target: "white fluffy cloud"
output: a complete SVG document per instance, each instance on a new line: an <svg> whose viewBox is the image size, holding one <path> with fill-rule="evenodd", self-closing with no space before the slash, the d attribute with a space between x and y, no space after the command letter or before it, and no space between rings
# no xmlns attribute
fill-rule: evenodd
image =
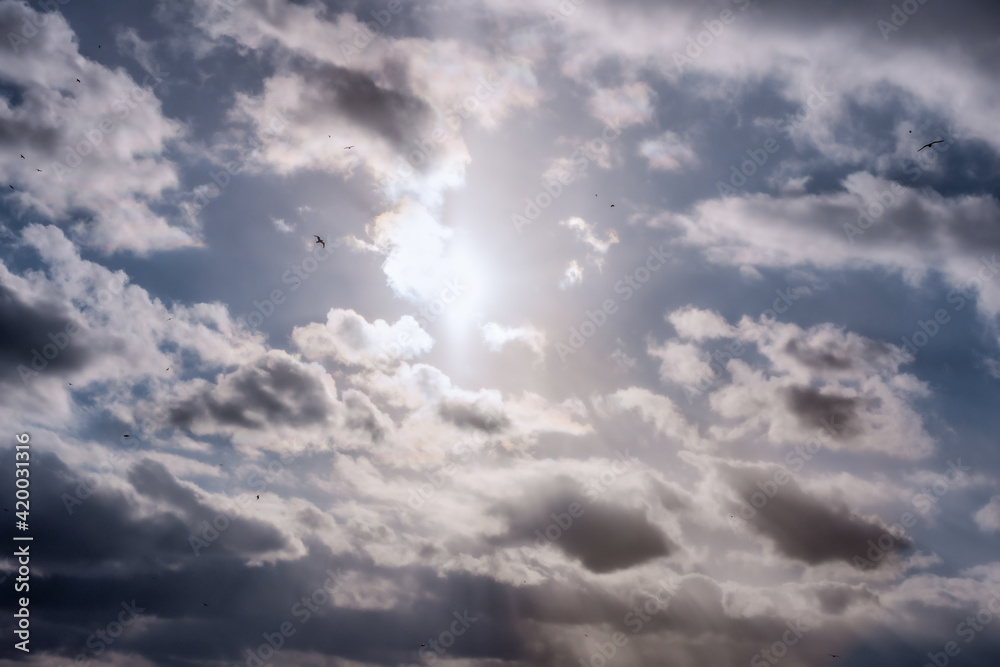
<svg viewBox="0 0 1000 667"><path fill-rule="evenodd" d="M8 194L22 211L40 214L70 230L77 241L105 252L132 251L139 254L199 244L199 230L189 225L178 226L157 210L156 204L166 204L170 193L179 186L178 166L163 155L170 144L182 138L186 130L181 123L165 116L157 96L159 87L170 81L170 72L158 72L136 82L122 69L111 69L80 54L77 37L59 12L40 14L23 2L4 0L0 4L0 21L5 35L19 36L24 25L45 24L29 39L13 45L8 37L0 51L0 72L6 81L23 89L19 105L0 100L0 122L13 129L16 139L0 160L0 175L15 188Z"/></svg>
<svg viewBox="0 0 1000 667"><path fill-rule="evenodd" d="M715 312L701 309L690 305L674 311L666 315L665 319L677 330L679 336L699 342L707 339L735 337L735 328L728 324L722 316Z"/></svg>
<svg viewBox="0 0 1000 667"><path fill-rule="evenodd" d="M329 359L338 364L361 366L371 368L383 365L389 365L400 360L411 360L429 351L433 346L434 342L430 335L421 328L413 317L407 315L391 325L380 318L371 323L352 310L333 309L328 313L326 324L313 323L294 329L291 339L306 358L316 360Z"/></svg>

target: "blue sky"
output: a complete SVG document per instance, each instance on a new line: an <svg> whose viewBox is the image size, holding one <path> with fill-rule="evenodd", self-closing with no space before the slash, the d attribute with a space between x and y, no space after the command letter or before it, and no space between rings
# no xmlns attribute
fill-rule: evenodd
<svg viewBox="0 0 1000 667"><path fill-rule="evenodd" d="M1000 396L1000 82L1000 14L990 2L884 2L514 0L349 2L278 0L0 2L0 327L0 405L6 542L14 531L14 434L31 434L31 653L4 639L0 665L503 665L850 665L995 664L1000 651L998 400ZM4 636L11 638L16 557L0 556Z"/></svg>

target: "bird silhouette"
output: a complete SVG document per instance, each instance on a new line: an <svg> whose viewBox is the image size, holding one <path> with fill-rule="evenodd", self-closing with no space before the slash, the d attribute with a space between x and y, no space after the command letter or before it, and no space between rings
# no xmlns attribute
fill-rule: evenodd
<svg viewBox="0 0 1000 667"><path fill-rule="evenodd" d="M831 657L836 658L840 656L833 654L827 654Z"/></svg>
<svg viewBox="0 0 1000 667"><path fill-rule="evenodd" d="M81 83L81 80L80 79L76 79L77 82L80 83Z"/></svg>
<svg viewBox="0 0 1000 667"><path fill-rule="evenodd" d="M934 144L941 143L944 141L942 140L937 140L929 143L918 149L918 153L919 152L926 148L933 146Z"/></svg>
<svg viewBox="0 0 1000 667"><path fill-rule="evenodd" d="M14 189L14 186L13 185L9 185L10 188L13 189Z"/></svg>
<svg viewBox="0 0 1000 667"><path fill-rule="evenodd" d="M22 153L21 156L20 154L21 159L25 159L25 155L24 157Z"/></svg>
<svg viewBox="0 0 1000 667"><path fill-rule="evenodd" d="M257 500L259 500L260 496L259 497L259 493L256 497Z"/></svg>
<svg viewBox="0 0 1000 667"><path fill-rule="evenodd" d="M41 169L37 169L36 167L36 171L38 172L42 172L42 170Z"/></svg>
<svg viewBox="0 0 1000 667"><path fill-rule="evenodd" d="M314 243L318 243L321 244L325 249L325 241L321 239L321 237L317 235L314 235L315 239L316 237L316 242Z"/></svg>
<svg viewBox="0 0 1000 667"><path fill-rule="evenodd" d="M613 204L609 207L613 207L616 205Z"/></svg>
<svg viewBox="0 0 1000 667"><path fill-rule="evenodd" d="M124 438L128 438L131 436L128 434L124 434L123 436Z"/></svg>
<svg viewBox="0 0 1000 667"><path fill-rule="evenodd" d="M353 146L349 146L343 148L346 150L347 149L351 149L355 147L355 146L351 145Z"/></svg>

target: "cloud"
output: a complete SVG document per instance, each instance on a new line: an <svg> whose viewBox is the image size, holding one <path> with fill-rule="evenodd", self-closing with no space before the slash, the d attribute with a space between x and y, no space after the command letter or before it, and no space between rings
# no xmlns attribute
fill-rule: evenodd
<svg viewBox="0 0 1000 667"><path fill-rule="evenodd" d="M572 217L559 222L560 226L566 227L574 231L577 239L581 241L590 247L592 251L602 256L606 254L610 246L619 242L618 236L614 228L608 231L606 240L600 239L594 231L594 226L579 217Z"/></svg>
<svg viewBox="0 0 1000 667"><path fill-rule="evenodd" d="M479 0L459 9L445 3L362 3L345 9L310 0L195 1L128 12L108 38L103 14L52 13L29 41L0 48L0 143L7 143L7 217L0 231L0 431L30 433L38 458L39 539L51 547L33 555L33 580L60 596L32 598L35 663L56 665L81 653L114 665L237 664L287 621L296 633L271 659L282 664L589 663L606 630L630 628L615 664L725 665L767 662L777 641L804 624L809 634L784 659L789 665L822 664L828 650L857 660L891 624L892 641L879 643L881 665L900 667L908 654L940 653L962 617L976 614L1000 588L1000 564L979 537L998 528L989 460L972 457L979 472L951 480L941 471L990 425L992 340L979 335L982 322L952 306L975 299L980 315L1000 312L992 256L996 248L997 42L991 13L928 3L885 39L876 22L891 12L864 2L743 4L588 0L554 26L547 15L570 11L545 0ZM291 220L305 217L352 250L303 287L314 292L269 317L266 334L247 331L229 312L260 297L269 271L302 257ZM544 369L547 336L575 325L637 267L634 251L686 245L662 279L645 284L560 372ZM131 89L153 88L63 183L29 159L61 160ZM513 234L507 219L557 166L584 192L560 191L530 235ZM943 307L953 318L932 349L910 355L895 339L887 303L925 322ZM105 612L135 598L146 616L95 657L87 642ZM191 198L216 192L195 167L217 171L236 154L249 176L200 215ZM717 185L770 135L780 146L737 193L721 194ZM0 0L8 37L24 31L27 4ZM63 343L42 372L22 383L16 367ZM909 181L916 146L941 129L953 141L916 157L921 173ZM435 651L457 614L477 618L442 654ZM439 300L448 308L441 319L405 316L407 309ZM899 538L885 522L918 513L914 536ZM926 512L920 499L944 480L948 501ZM999 653L985 632L967 651L970 659ZM788 286L781 317L752 319ZM701 54L680 69L673 55L700 41ZM889 553L864 571L852 566L875 548ZM669 601L645 619L635 614L655 595ZM602 122L622 129L616 138L597 141ZM748 524L733 531L725 518L746 510ZM974 521L934 522L945 508ZM0 579L12 577L12 560L0 558ZM724 7L736 18L712 32ZM163 68L163 83L137 81ZM558 289L568 265L574 289Z"/></svg>
<svg viewBox="0 0 1000 667"><path fill-rule="evenodd" d="M632 82L616 88L599 88L593 94L588 103L588 107L592 115L607 126L616 128L649 122L653 116L653 105L656 95L650 86L643 82Z"/></svg>
<svg viewBox="0 0 1000 667"><path fill-rule="evenodd" d="M560 289L566 289L569 287L582 283L584 273L584 269L576 260L572 260L568 265L564 272L563 277L560 281L559 285Z"/></svg>
<svg viewBox="0 0 1000 667"><path fill-rule="evenodd" d="M676 329L680 337L700 342L707 339L722 338L735 338L735 328L728 324L722 316L713 311L703 310L689 305L683 308L674 311L666 315L665 319Z"/></svg>
<svg viewBox="0 0 1000 667"><path fill-rule="evenodd" d="M439 413L442 418L462 428L469 428L489 432L499 432L511 424L511 420L504 412L503 404L498 391L481 391L477 394L465 393L454 393L442 399L439 408Z"/></svg>
<svg viewBox="0 0 1000 667"><path fill-rule="evenodd" d="M38 13L23 2L4 0L0 4L0 27L5 35L20 36L23 26L46 22L35 36L15 46L9 39L0 50L0 74L18 93L16 103L7 98L0 102L0 143L7 147L0 161L0 175L15 187L10 195L21 215L31 212L71 230L76 241L106 253L129 251L142 255L154 251L200 244L198 228L176 225L159 211L180 183L178 166L164 155L169 146L183 137L186 129L181 123L165 116L155 90L170 75L162 71L137 83L122 69L112 70L79 54L77 36L59 12Z"/></svg>
<svg viewBox="0 0 1000 667"><path fill-rule="evenodd" d="M302 365L282 351L273 351L232 373L220 377L214 386L204 386L170 408L171 422L183 427L203 431L209 422L224 428L228 427L257 430L285 425L302 426L329 425L334 415L337 389L325 373Z"/></svg>
<svg viewBox="0 0 1000 667"><path fill-rule="evenodd" d="M37 377L39 369L65 377L70 372L81 369L91 357L91 350L78 336L81 332L81 324L66 312L61 304L40 302L32 304L24 303L17 293L4 285L0 275L0 381L16 386L23 379Z"/></svg>
<svg viewBox="0 0 1000 667"><path fill-rule="evenodd" d="M292 334L292 341L308 360L329 359L339 364L371 368L404 360L411 360L429 351L435 343L428 333L421 328L412 316L405 315L392 325L380 319L370 323L352 309L332 309L328 312L326 324L312 323L296 328Z"/></svg>
<svg viewBox="0 0 1000 667"><path fill-rule="evenodd" d="M647 352L650 356L661 359L660 370L660 378L665 382L672 382L684 385L696 385L704 378L712 376L714 371L709 363L711 357L694 345L667 341L661 346L657 346L651 342L647 348Z"/></svg>
<svg viewBox="0 0 1000 667"><path fill-rule="evenodd" d="M635 411L642 420L653 424L659 433L667 437L680 441L684 447L695 449L702 447L703 443L696 427L688 422L684 415L669 398L639 387L632 387L619 390L605 398L608 409L621 412Z"/></svg>
<svg viewBox="0 0 1000 667"><path fill-rule="evenodd" d="M271 222L278 231L282 233L291 233L294 229L294 225L289 225L284 219L276 218L271 218Z"/></svg>
<svg viewBox="0 0 1000 667"><path fill-rule="evenodd" d="M1000 494L992 497L988 503L977 511L974 515L974 520L981 531L987 533L1000 531Z"/></svg>
<svg viewBox="0 0 1000 667"><path fill-rule="evenodd" d="M556 481L555 490L530 493L520 500L505 505L497 510L506 516L510 524L509 531L503 539L539 543L547 547L551 543L567 555L580 561L591 572L606 573L633 567L653 559L670 555L677 547L640 512L604 502L586 503L581 489L573 489L573 483L565 479ZM557 518L561 522L556 539L538 537L537 532L545 531Z"/></svg>
<svg viewBox="0 0 1000 667"><path fill-rule="evenodd" d="M900 372L899 367L913 359L901 349L824 323L805 330L794 324L743 318L737 327L731 327L715 314L687 308L672 312L666 319L692 339L703 340L720 336L735 337L740 344L716 350L711 356L695 344L669 341L660 346L650 342L647 353L661 359L661 380L682 384L689 401L707 391L711 409L730 423L709 426L708 434L724 442L766 433L766 439L777 445L835 434L824 446L834 449L878 451L898 457L920 459L934 451L934 444L912 402L929 394L928 386L909 374ZM746 349L743 343L753 343L765 361L755 367L744 357ZM727 382L722 371L727 371L732 378Z"/></svg>
<svg viewBox="0 0 1000 667"><path fill-rule="evenodd" d="M481 326L482 338L492 352L500 352L507 343L518 342L529 348L539 359L544 358L544 350L546 343L546 337L544 332L529 325L525 325L517 327L506 327L494 322L489 322Z"/></svg>
<svg viewBox="0 0 1000 667"><path fill-rule="evenodd" d="M1000 216L1000 205L995 198L985 195L944 196L930 191L903 186L859 171L843 178L839 191L778 197L766 194L747 194L703 201L695 205L690 213L672 216L690 244L701 247L710 261L725 265L785 268L810 266L828 270L878 267L899 273L914 285L931 271L940 271L958 291L950 296L957 305L977 295L977 304L989 317L1000 313L1000 285L991 257L1000 247L1000 238L986 222ZM871 224L859 219L880 195L894 200ZM859 224L869 226L862 236L852 234Z"/></svg>
<svg viewBox="0 0 1000 667"><path fill-rule="evenodd" d="M386 257L383 267L390 286L398 296L419 302L428 302L436 298L444 287L445 281L454 276L447 255L447 243L453 232L442 225L423 205L406 200L395 210L378 216L369 231L375 245Z"/></svg>
<svg viewBox="0 0 1000 667"><path fill-rule="evenodd" d="M639 145L639 154L646 158L650 169L666 171L678 171L687 166L697 166L698 158L691 144L672 131L667 131L656 137L642 141Z"/></svg>
<svg viewBox="0 0 1000 667"><path fill-rule="evenodd" d="M731 468L727 472L728 480L741 500L750 499L753 504L756 494L765 495L765 504L757 509L748 520L753 530L772 541L779 551L789 557L814 565L832 561L840 561L854 565L856 558L864 559L871 547L869 541L876 543L888 530L887 526L855 516L844 506L822 500L804 491L794 480L790 480L780 487L773 480L775 470L763 470ZM893 536L888 554L905 554L913 544L903 536ZM888 561L879 556L874 567L884 566ZM740 506L733 504L732 511L739 511Z"/></svg>

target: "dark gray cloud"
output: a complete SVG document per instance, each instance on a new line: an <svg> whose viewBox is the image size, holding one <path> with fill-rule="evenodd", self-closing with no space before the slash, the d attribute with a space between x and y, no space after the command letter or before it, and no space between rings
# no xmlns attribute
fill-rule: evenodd
<svg viewBox="0 0 1000 667"><path fill-rule="evenodd" d="M784 351L807 367L817 371L846 371L866 366L876 368L887 364L893 357L893 350L886 344L876 340L866 339L845 341L841 339L811 340L805 336L789 339L784 347Z"/></svg>
<svg viewBox="0 0 1000 667"><path fill-rule="evenodd" d="M861 428L858 423L858 412L864 400L856 397L828 394L814 388L797 386L789 388L786 393L787 406L803 426L817 428L825 424L838 431L837 435L849 437L860 434Z"/></svg>
<svg viewBox="0 0 1000 667"><path fill-rule="evenodd" d="M80 479L56 456L42 453L34 461L32 516L45 517L32 527L32 640L41 653L68 660L89 650L85 643L92 632L117 619L123 601L143 608L142 618L156 621L140 631L131 627L113 645L114 651L134 653L156 664L193 664L207 658L218 666L242 660L262 643L261 633L276 631L283 622L291 622L297 630L287 647L294 650L379 663L418 661L419 645L449 629L456 613L474 618L466 636L447 652L450 657L525 658L530 650L520 643L515 609L492 604L505 595L504 588L492 579L459 574L440 580L435 572L419 567L396 569L377 566L368 560L330 554L329 549L310 540L307 553L300 558L250 567L245 557L286 546L279 532L269 524L246 517L235 517L230 527L196 557L188 541L202 520L213 521L221 512L198 499L160 464L147 460L127 471L135 493L164 504L160 512L139 517L126 493L112 489L111 477L101 477L92 494L69 513L63 508L62 494L74 495ZM331 570L338 577L354 574L435 591L411 606L401 604L388 609L358 609L317 602L307 618L302 600L324 586ZM14 600L6 595L0 605L7 619ZM1 535L9 541L12 525L5 520ZM385 629L394 628L392 641L385 641ZM8 643L0 657L15 655ZM13 461L13 449L7 448L2 455ZM7 620L0 627L9 633Z"/></svg>
<svg viewBox="0 0 1000 667"><path fill-rule="evenodd" d="M324 423L334 415L335 405L317 375L307 372L306 368L286 355L267 355L257 360L255 365L244 366L233 373L221 377L217 385L205 388L169 409L171 421L178 426L191 427L194 423L207 419L224 426L232 426L249 429L260 429L270 425L293 425L304 426Z"/></svg>
<svg viewBox="0 0 1000 667"><path fill-rule="evenodd" d="M876 547L873 567L880 567L890 560L887 556L903 554L912 548L912 542L904 536L897 537L888 533L888 527L859 518L841 504L824 501L806 492L792 479L779 486L774 480L777 467L765 471L732 468L726 473L730 483L745 505L733 506L734 513L743 511L742 515L756 532L772 541L782 554L812 565L833 561L841 561L855 565L855 558L866 559L873 543ZM880 537L889 549L878 547Z"/></svg>
<svg viewBox="0 0 1000 667"><path fill-rule="evenodd" d="M231 524L224 537L200 553L200 558L248 556L282 548L285 539L270 525L245 516L234 506L214 507L197 498L192 490L182 485L159 463L147 459L125 471L126 461L123 450L110 450L94 462L97 472L75 472L53 454L33 452L31 514L41 519L32 525L32 536L42 549L36 564L50 573L77 576L98 572L111 573L116 567L144 579L153 569L176 566L195 556L190 543L190 536L201 534L202 523L226 514ZM138 512L135 506L136 495L162 503L160 509L150 514ZM118 476L125 475L133 488L123 491ZM4 452L13 460L13 451Z"/></svg>
<svg viewBox="0 0 1000 667"><path fill-rule="evenodd" d="M603 573L629 568L654 559L668 556L677 550L677 546L656 526L650 522L642 510L624 507L610 502L588 500L584 490L568 479L553 480L551 490L529 492L517 502L509 504L496 510L508 518L509 529L503 541L532 541L539 545L552 545L583 564L588 569L594 572Z"/></svg>
<svg viewBox="0 0 1000 667"><path fill-rule="evenodd" d="M312 111L299 111L299 117L291 118L292 122L303 121L311 125L333 113L341 115L381 136L397 148L402 149L423 135L432 113L430 107L422 100L407 91L406 84L405 64L399 63L394 72L399 88L387 88L374 81L368 73L329 64L310 64L301 62L296 64L293 71L303 78L306 90L306 99L302 100L300 109L310 109Z"/></svg>
<svg viewBox="0 0 1000 667"><path fill-rule="evenodd" d="M511 424L510 418L493 407L486 405L479 401L471 401L460 399L446 398L441 401L439 408L439 413L442 418L458 426L493 433L501 431Z"/></svg>
<svg viewBox="0 0 1000 667"><path fill-rule="evenodd" d="M63 375L83 367L93 356L92 351L80 339L85 327L63 308L55 303L40 302L33 304L24 303L13 291L0 283L0 379L9 383L22 380L18 367L23 365L26 370ZM29 380L38 376L28 373Z"/></svg>

